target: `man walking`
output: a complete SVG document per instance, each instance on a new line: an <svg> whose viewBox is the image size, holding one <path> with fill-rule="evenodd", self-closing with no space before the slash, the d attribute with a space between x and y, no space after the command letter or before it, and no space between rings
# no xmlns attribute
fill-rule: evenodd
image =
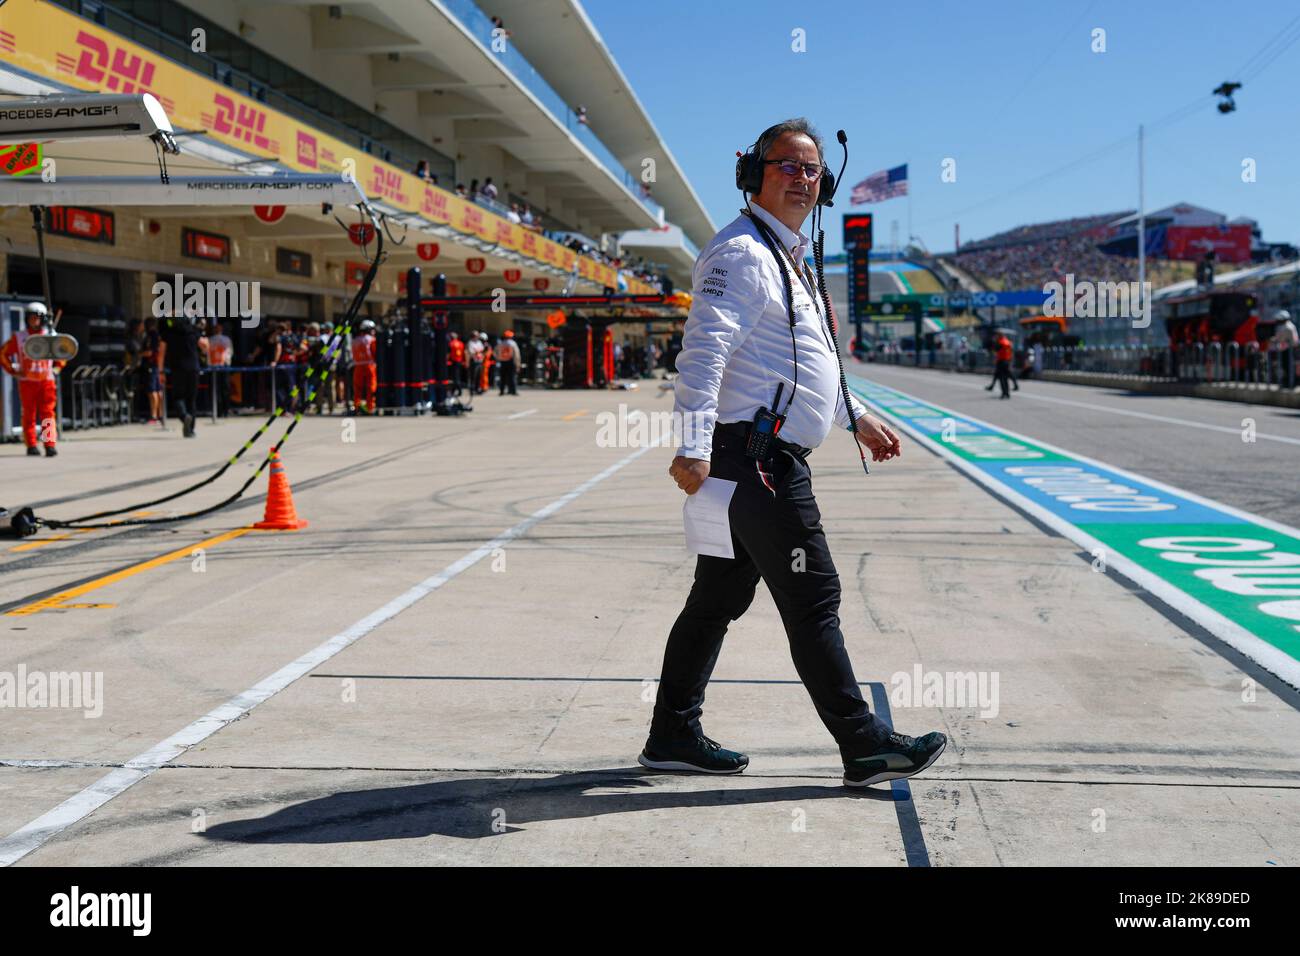
<svg viewBox="0 0 1300 956"><path fill-rule="evenodd" d="M1010 339L1004 335L998 335L995 346L995 381L1001 383L1001 399L1010 399L1009 384L1015 383L1011 367L1014 354L1014 350ZM1014 384L1017 391L1019 384Z"/></svg>
<svg viewBox="0 0 1300 956"><path fill-rule="evenodd" d="M706 689L728 627L748 610L760 579L766 583L781 614L795 666L824 725L839 746L847 786L862 786L917 774L935 761L947 742L941 732L915 738L896 733L871 712L861 693L845 649L839 620L840 584L821 524L806 457L834 428L851 429L879 463L901 454L899 438L855 401L847 409L822 294L804 260L810 241L798 230L817 204L826 172L819 138L805 119L771 126L759 139L737 184L753 196L740 216L715 236L695 263L692 304L677 365L675 412L689 425L669 472L683 492L694 495L709 476L737 483L728 510L734 558L699 555L691 592L669 635L650 734L638 762L652 769L738 774L749 764L747 755L728 750L703 734L700 721ZM764 448L753 432L781 434Z"/></svg>
<svg viewBox="0 0 1300 956"><path fill-rule="evenodd" d="M498 364L499 395L517 395L517 374L521 363L520 350L514 340L513 330L506 329L496 348L495 356Z"/></svg>
<svg viewBox="0 0 1300 956"><path fill-rule="evenodd" d="M182 435L187 438L196 437L197 394L200 363L199 340L201 333L197 325L198 319L188 314L164 318L159 358L159 366L166 369L171 386L178 417L182 423Z"/></svg>
<svg viewBox="0 0 1300 956"><path fill-rule="evenodd" d="M995 385L1001 385L1001 399L1010 399L1009 385L1018 391L1019 387L1012 368L1012 362L1014 355L1014 348L1009 338L1003 333L998 332L992 347L995 361L993 380L985 387L985 391L992 391Z"/></svg>

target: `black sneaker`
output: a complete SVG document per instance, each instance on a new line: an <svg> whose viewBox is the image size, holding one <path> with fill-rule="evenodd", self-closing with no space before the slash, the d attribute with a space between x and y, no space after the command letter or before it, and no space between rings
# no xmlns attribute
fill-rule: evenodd
<svg viewBox="0 0 1300 956"><path fill-rule="evenodd" d="M45 457L53 457L57 456L58 452L56 447L52 445L46 445L45 448Z"/></svg>
<svg viewBox="0 0 1300 956"><path fill-rule="evenodd" d="M35 446L28 446L26 452L27 456L34 456L39 457L41 453L39 449Z"/></svg>
<svg viewBox="0 0 1300 956"><path fill-rule="evenodd" d="M717 774L733 774L743 772L750 759L744 754L724 749L716 742L703 735L686 742L662 744L648 740L644 750L638 757L638 762L649 769L675 771L690 771Z"/></svg>
<svg viewBox="0 0 1300 956"><path fill-rule="evenodd" d="M925 770L937 759L946 746L947 738L943 733L934 732L915 738L892 732L887 741L869 755L845 761L843 782L845 786L864 787L885 781L908 778Z"/></svg>

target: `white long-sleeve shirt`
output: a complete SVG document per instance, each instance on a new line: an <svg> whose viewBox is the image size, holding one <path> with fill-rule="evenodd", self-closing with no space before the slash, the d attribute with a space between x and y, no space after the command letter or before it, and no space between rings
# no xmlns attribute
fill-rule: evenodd
<svg viewBox="0 0 1300 956"><path fill-rule="evenodd" d="M751 422L761 406L782 414L794 383L794 362L785 290L778 262L749 217L742 213L712 239L696 261L693 274L693 303L685 325L682 349L676 360L675 412L681 415L683 439L676 453L689 458L710 460L714 425L719 422ZM811 242L803 234L792 231L764 209L751 202L750 209L766 223L805 275L796 274L790 261L784 263L792 283L798 365L798 388L779 438L811 449L821 444L835 424L847 430L850 424L839 386L839 368L813 278L803 261ZM778 407L771 408L777 384L785 383ZM867 413L861 404L852 398L856 417Z"/></svg>

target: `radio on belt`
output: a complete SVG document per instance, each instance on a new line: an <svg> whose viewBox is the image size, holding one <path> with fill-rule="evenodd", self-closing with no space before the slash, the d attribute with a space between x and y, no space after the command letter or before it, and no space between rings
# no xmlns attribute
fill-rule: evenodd
<svg viewBox="0 0 1300 956"><path fill-rule="evenodd" d="M745 453L748 457L764 461L770 457L772 443L785 420L785 415L778 414L766 408L760 408L756 413L748 435ZM772 404L773 408L777 407L785 384L779 382Z"/></svg>

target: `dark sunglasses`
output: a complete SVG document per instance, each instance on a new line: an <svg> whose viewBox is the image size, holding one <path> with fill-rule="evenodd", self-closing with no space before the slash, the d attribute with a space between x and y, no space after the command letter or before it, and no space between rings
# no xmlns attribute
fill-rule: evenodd
<svg viewBox="0 0 1300 956"><path fill-rule="evenodd" d="M776 165L785 176L795 177L801 170L809 180L819 179L827 169L823 164L802 163L791 160L764 160L763 165Z"/></svg>

